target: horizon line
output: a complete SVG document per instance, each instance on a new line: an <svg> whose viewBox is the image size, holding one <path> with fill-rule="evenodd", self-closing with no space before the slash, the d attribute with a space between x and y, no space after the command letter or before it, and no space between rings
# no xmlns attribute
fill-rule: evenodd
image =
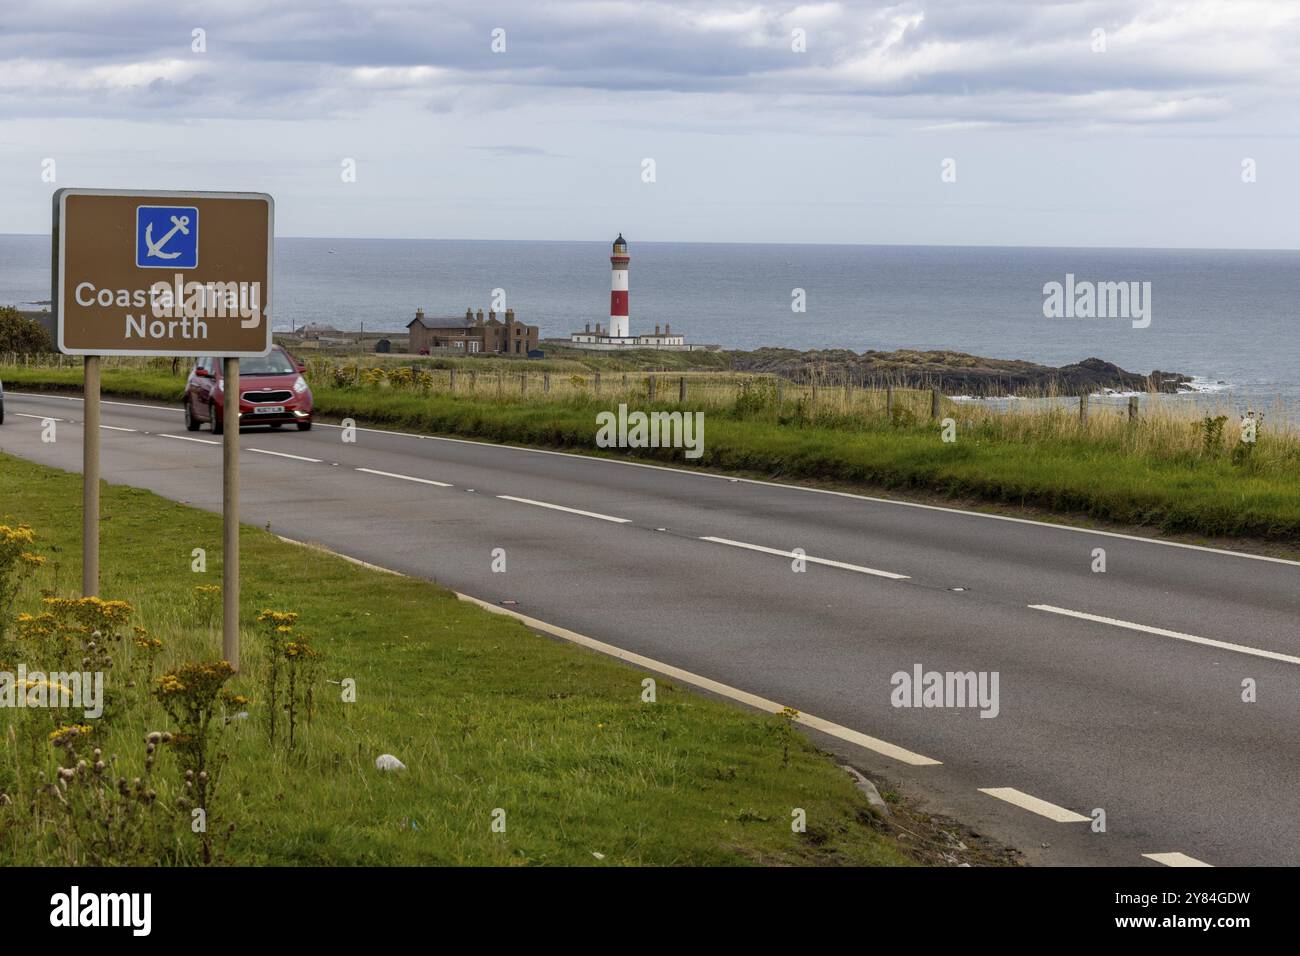
<svg viewBox="0 0 1300 956"><path fill-rule="evenodd" d="M830 247L996 249L1037 250L1139 251L1224 252L1300 252L1300 245L1289 247L1158 245L1042 245L981 243L867 242L772 241L768 240L678 240L645 239L629 242L629 245L754 245ZM494 239L453 237L279 235L272 238L320 241L534 243L558 244L567 243L608 245L609 240L581 239ZM51 233L0 232L0 238L51 238Z"/></svg>

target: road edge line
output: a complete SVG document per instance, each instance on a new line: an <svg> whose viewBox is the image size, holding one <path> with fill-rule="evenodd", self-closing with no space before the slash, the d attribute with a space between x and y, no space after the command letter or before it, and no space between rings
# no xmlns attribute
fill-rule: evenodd
<svg viewBox="0 0 1300 956"><path fill-rule="evenodd" d="M1091 818L1037 797L1012 787L995 787L991 788L977 788L978 792L1000 800L1058 823L1071 823L1090 822Z"/></svg>
<svg viewBox="0 0 1300 956"><path fill-rule="evenodd" d="M459 599L474 604L488 612L514 618L530 628L636 666L647 669L752 708L769 713L780 713L788 709L783 705L743 690L624 649L458 591L451 591ZM911 766L939 766L942 762L810 714L798 712L793 722ZM275 534L278 540L332 555L367 569L401 577L414 577L405 573L371 563L317 544L302 541Z"/></svg>

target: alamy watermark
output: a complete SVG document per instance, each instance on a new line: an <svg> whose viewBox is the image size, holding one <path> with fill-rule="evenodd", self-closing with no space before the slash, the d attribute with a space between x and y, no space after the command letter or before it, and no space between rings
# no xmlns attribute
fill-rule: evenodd
<svg viewBox="0 0 1300 956"><path fill-rule="evenodd" d="M67 893L56 893L50 898L51 911L49 919L50 925L55 928L104 927L129 928L136 937L149 936L151 931L152 894L147 892L101 893L83 892L74 884Z"/></svg>
<svg viewBox="0 0 1300 956"><path fill-rule="evenodd" d="M602 411L595 416L598 427L596 445L602 448L683 448L685 458L698 459L703 455L704 428L704 412L635 411L629 413L627 404L619 404L617 414L611 411Z"/></svg>
<svg viewBox="0 0 1300 956"><path fill-rule="evenodd" d="M157 280L147 288L101 288L88 281L79 283L72 294L80 306L114 306L141 309L140 314L126 314L126 338L160 337L180 334L187 338L207 338L208 330L205 319L239 318L242 328L256 328L263 318L261 282L185 281L184 274L177 272L170 283L165 280Z"/></svg>
<svg viewBox="0 0 1300 956"><path fill-rule="evenodd" d="M980 718L994 718L1000 711L999 685L1000 675L997 671L940 672L924 670L922 664L916 663L911 672L897 671L891 677L891 705L896 708L980 708Z"/></svg>
<svg viewBox="0 0 1300 956"><path fill-rule="evenodd" d="M97 719L103 714L104 690L104 672L28 672L25 665L20 664L17 672L0 671L0 709L9 708L17 709L36 708L82 709L86 719Z"/></svg>
<svg viewBox="0 0 1300 956"><path fill-rule="evenodd" d="M1147 328L1152 322L1152 285L1151 281L1109 282L1076 281L1074 274L1068 272L1063 283L1052 280L1043 286L1043 315L1047 318L1107 318L1130 319L1133 328Z"/></svg>

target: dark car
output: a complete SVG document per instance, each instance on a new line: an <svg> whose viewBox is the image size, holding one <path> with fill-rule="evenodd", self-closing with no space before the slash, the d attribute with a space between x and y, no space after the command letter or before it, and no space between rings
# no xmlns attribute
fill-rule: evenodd
<svg viewBox="0 0 1300 956"><path fill-rule="evenodd" d="M310 430L312 422L313 396L303 376L306 367L281 347L276 346L265 356L240 359L239 426L267 425L275 429L292 422L302 431ZM213 434L221 434L226 420L224 384L221 359L207 356L198 360L188 379L183 401L186 429L196 432L204 422L209 423Z"/></svg>

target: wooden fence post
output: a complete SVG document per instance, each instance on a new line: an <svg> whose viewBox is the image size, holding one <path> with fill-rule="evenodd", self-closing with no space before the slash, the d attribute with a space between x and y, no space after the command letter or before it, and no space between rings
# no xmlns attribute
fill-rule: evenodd
<svg viewBox="0 0 1300 956"><path fill-rule="evenodd" d="M941 413L941 394L938 386L932 387L931 402L931 419L938 420Z"/></svg>
<svg viewBox="0 0 1300 956"><path fill-rule="evenodd" d="M895 399L894 392L894 388L891 384L886 387L886 416L888 421L892 423L894 419L894 403Z"/></svg>
<svg viewBox="0 0 1300 956"><path fill-rule="evenodd" d="M648 377L648 398L651 403L656 400L656 379L653 374Z"/></svg>
<svg viewBox="0 0 1300 956"><path fill-rule="evenodd" d="M550 389L550 377L549 372L543 372L543 389L544 393L549 393Z"/></svg>
<svg viewBox="0 0 1300 956"><path fill-rule="evenodd" d="M1128 400L1128 420L1131 422L1136 422L1138 415L1138 411L1139 405L1137 396L1130 396Z"/></svg>
<svg viewBox="0 0 1300 956"><path fill-rule="evenodd" d="M1087 393L1080 394L1079 413L1079 423L1082 425L1087 425L1089 409L1089 397Z"/></svg>
<svg viewBox="0 0 1300 956"><path fill-rule="evenodd" d="M599 396L601 388L601 375L598 371L594 373L594 391L595 395Z"/></svg>
<svg viewBox="0 0 1300 956"><path fill-rule="evenodd" d="M687 399L687 380L685 376L681 376L679 380L679 403L685 403Z"/></svg>

